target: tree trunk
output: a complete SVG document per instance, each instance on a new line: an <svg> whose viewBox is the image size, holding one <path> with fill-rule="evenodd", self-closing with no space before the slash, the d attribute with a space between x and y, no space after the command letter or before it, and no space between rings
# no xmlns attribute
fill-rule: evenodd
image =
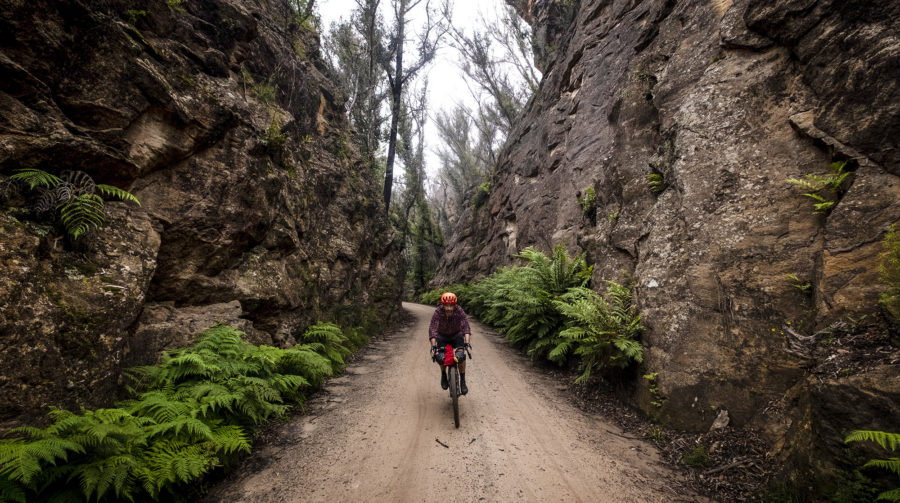
<svg viewBox="0 0 900 503"><path fill-rule="evenodd" d="M404 0L401 4L401 14L397 20L398 25L397 32L397 42L395 61L394 75L391 81L392 86L392 113L391 124L388 142L388 150L385 173L384 194L385 211L389 211L392 189L393 173L399 118L401 107L403 80L403 46L406 10L406 3Z"/></svg>

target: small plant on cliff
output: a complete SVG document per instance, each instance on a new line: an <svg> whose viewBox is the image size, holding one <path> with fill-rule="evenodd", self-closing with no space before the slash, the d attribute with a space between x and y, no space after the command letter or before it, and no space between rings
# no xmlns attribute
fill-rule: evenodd
<svg viewBox="0 0 900 503"><path fill-rule="evenodd" d="M584 191L584 195L578 198L578 201L582 208L582 212L584 216L588 216L592 211L596 209L596 190L592 187L587 187Z"/></svg>
<svg viewBox="0 0 900 503"><path fill-rule="evenodd" d="M286 142L286 135L282 132L281 124L277 116L272 118L272 120L263 135L260 139L260 143L271 153L275 153L281 150Z"/></svg>
<svg viewBox="0 0 900 503"><path fill-rule="evenodd" d="M900 237L897 233L896 227L893 224L889 229L882 243L883 249L884 250L881 256L880 279L883 283L887 285L887 290L881 294L879 302L883 309L896 321L900 321Z"/></svg>
<svg viewBox="0 0 900 503"><path fill-rule="evenodd" d="M830 174L824 176L809 174L805 174L802 179L791 178L786 181L806 191L803 195L814 200L813 206L815 214L828 215L836 202L843 193L842 185L850 172L845 170L847 163L843 161L830 163Z"/></svg>
<svg viewBox="0 0 900 503"><path fill-rule="evenodd" d="M650 403L656 407L661 408L663 404L664 397L658 385L658 372L654 372L643 375L642 378L648 382L648 390L653 398L654 399Z"/></svg>
<svg viewBox="0 0 900 503"><path fill-rule="evenodd" d="M185 12L185 8L183 4L183 0L165 0L166 5L171 11L176 12Z"/></svg>
<svg viewBox="0 0 900 503"><path fill-rule="evenodd" d="M785 277L792 282L792 286L800 291L805 294L810 292L812 286L810 282L805 282L799 278L796 274L791 273L789 274L785 274Z"/></svg>
<svg viewBox="0 0 900 503"><path fill-rule="evenodd" d="M884 449L894 452L900 450L900 434L880 431L874 431L858 430L852 432L845 440L846 443L867 441L876 443ZM886 459L874 459L867 462L863 468L872 467L887 470L900 477L900 457L893 457ZM896 502L900 502L900 487L880 493L877 497L877 500L884 500ZM900 478L898 478L898 483L900 483Z"/></svg>
<svg viewBox="0 0 900 503"><path fill-rule="evenodd" d="M588 379L593 371L608 367L624 368L633 362L641 363L642 359L642 347L638 339L642 328L640 315L632 303L632 296L629 288L612 281L607 281L608 289L606 299L584 287L572 288L553 304L568 319L567 328L560 333L561 340L550 352L548 357L551 361L562 362L570 352L580 357L579 364L580 375L575 382L582 382Z"/></svg>
<svg viewBox="0 0 900 503"><path fill-rule="evenodd" d="M124 11L127 20L131 25L136 26L138 23L140 18L143 18L147 16L147 10L141 10L129 9Z"/></svg>
<svg viewBox="0 0 900 503"><path fill-rule="evenodd" d="M653 194L660 194L669 186L665 180L663 175L659 173L653 173L646 175L648 183L648 187Z"/></svg>
<svg viewBox="0 0 900 503"><path fill-rule="evenodd" d="M484 205L484 204L488 199L490 195L491 189L491 184L489 181L485 181L479 184L473 197L472 203L475 209L477 209Z"/></svg>
<svg viewBox="0 0 900 503"><path fill-rule="evenodd" d="M29 190L37 190L40 194L33 208L38 215L56 211L66 231L73 239L77 239L92 229L101 227L104 221L104 199L100 196L113 197L140 205L138 199L129 192L110 185L98 184L86 173L81 171L64 171L61 178L40 169L19 169L11 178L28 186Z"/></svg>

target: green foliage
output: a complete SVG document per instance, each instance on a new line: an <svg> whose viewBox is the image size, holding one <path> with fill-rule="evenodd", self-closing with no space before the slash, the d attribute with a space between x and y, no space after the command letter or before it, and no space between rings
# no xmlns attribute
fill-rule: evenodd
<svg viewBox="0 0 900 503"><path fill-rule="evenodd" d="M275 115L260 140L260 143L270 152L274 153L280 151L283 147L286 141L286 136L282 131L280 120Z"/></svg>
<svg viewBox="0 0 900 503"><path fill-rule="evenodd" d="M891 225L882 243L883 248L883 252L881 256L880 275L880 280L887 286L887 290L880 295L879 303L886 312L896 321L900 321L900 236L898 236L895 225Z"/></svg>
<svg viewBox="0 0 900 503"><path fill-rule="evenodd" d="M319 384L334 371L348 353L345 334L335 325L321 324L312 326L303 336L304 343L289 349L253 345L241 340L241 332L222 324L205 331L194 346L165 353L159 366L133 368L139 391L133 391L133 398L119 403L118 408L83 411L79 414L62 410L51 411L52 424L46 428L21 427L11 432L20 436L0 440L0 498L18 501L59 497L77 491L76 500L128 499L183 500L189 487L215 467L225 465L250 448L249 439L252 428L270 418L284 416L292 403L302 403L303 391Z"/></svg>
<svg viewBox="0 0 900 503"><path fill-rule="evenodd" d="M565 320L554 301L558 301L570 288L586 286L592 274L592 266L587 265L583 254L571 259L563 246L557 246L550 257L532 247L526 248L516 257L525 260L526 266L503 269L471 287L469 305L479 314L482 320L495 326L515 345L523 349L535 360L544 357L561 342L560 332Z"/></svg>
<svg viewBox="0 0 900 503"><path fill-rule="evenodd" d="M420 303L428 305L439 305L441 295L446 292L451 292L457 295L458 302L462 305L464 305L464 309L468 309L466 305L469 298L469 286L465 284L453 283L442 288L436 289L422 293L419 298Z"/></svg>
<svg viewBox="0 0 900 503"><path fill-rule="evenodd" d="M642 330L641 317L633 305L630 288L608 280L608 288L606 300L589 289L582 287L571 288L553 305L568 319L567 328L560 333L561 340L548 356L549 360L562 363L571 352L579 357L579 370L582 374L575 382L582 382L588 379L593 371L609 367L624 368L633 362L642 363L642 347L638 339Z"/></svg>
<svg viewBox="0 0 900 503"><path fill-rule="evenodd" d="M485 181L479 184L473 197L472 203L475 209L477 209L484 205L484 204L488 199L490 195L491 189L491 185L489 181Z"/></svg>
<svg viewBox="0 0 900 503"><path fill-rule="evenodd" d="M658 408L662 408L662 402L665 398L659 388L657 380L658 378L658 372L654 372L643 375L642 378L648 381L648 389L654 399L650 403Z"/></svg>
<svg viewBox="0 0 900 503"><path fill-rule="evenodd" d="M183 0L165 0L166 5L171 11L176 12L184 12L185 8L183 4Z"/></svg>
<svg viewBox="0 0 900 503"><path fill-rule="evenodd" d="M815 214L819 214L828 215L836 202L843 193L842 185L851 172L845 171L846 163L845 161L831 163L830 168L830 174L823 176L812 174L805 174L802 179L791 178L786 181L806 191L803 195L814 200L813 206Z"/></svg>
<svg viewBox="0 0 900 503"><path fill-rule="evenodd" d="M33 207L38 214L46 214L55 209L58 213L61 222L72 239L77 239L91 230L102 226L104 221L104 199L100 196L113 197L140 205L139 200L129 192L110 185L98 184L86 173L81 171L65 171L62 178L38 169L20 169L9 178L27 185L30 191L37 189L40 195Z"/></svg>
<svg viewBox="0 0 900 503"><path fill-rule="evenodd" d="M582 208L583 215L587 216L590 212L596 209L596 190L592 187L587 187L584 191L584 196L577 199Z"/></svg>
<svg viewBox="0 0 900 503"><path fill-rule="evenodd" d="M698 444L694 448L690 453L684 455L683 462L687 465L696 468L704 468L711 465L711 460L708 455L706 450L703 446Z"/></svg>
<svg viewBox="0 0 900 503"><path fill-rule="evenodd" d="M59 205L60 219L69 234L73 239L77 239L82 235L94 228L98 228L102 226L104 221L103 199L95 194L82 194Z"/></svg>
<svg viewBox="0 0 900 503"><path fill-rule="evenodd" d="M646 175L648 183L649 190L654 194L659 194L665 190L668 186L668 184L665 180L663 175L658 173L653 173Z"/></svg>
<svg viewBox="0 0 900 503"><path fill-rule="evenodd" d="M877 444L882 448L892 452L900 450L900 434L881 431L861 430L857 430L850 433L845 440L846 443L857 442L873 442ZM891 472L898 476L898 482L900 482L900 457L894 457L886 459L877 459L869 460L862 468L876 468L886 470ZM880 493L877 497L878 500L896 501L900 501L900 487Z"/></svg>
<svg viewBox="0 0 900 503"><path fill-rule="evenodd" d="M132 26L137 25L139 18L147 16L147 10L141 10L129 9L124 11L127 20Z"/></svg>
<svg viewBox="0 0 900 503"><path fill-rule="evenodd" d="M792 286L804 293L809 293L812 287L811 283L805 282L801 279L795 274L791 273L789 274L785 274L785 277L792 282Z"/></svg>
<svg viewBox="0 0 900 503"><path fill-rule="evenodd" d="M17 170L14 174L10 176L11 179L17 181L27 184L30 190L40 187L47 189L52 189L62 182L61 178L41 170L28 168Z"/></svg>

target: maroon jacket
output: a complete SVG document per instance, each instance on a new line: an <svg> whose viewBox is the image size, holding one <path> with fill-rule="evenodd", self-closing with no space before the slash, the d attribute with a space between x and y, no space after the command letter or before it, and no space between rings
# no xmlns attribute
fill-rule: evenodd
<svg viewBox="0 0 900 503"><path fill-rule="evenodd" d="M444 338L451 338L461 334L469 334L471 333L466 314L462 308L457 304L453 312L449 318L444 314L443 306L438 306L432 318L429 329L429 339Z"/></svg>

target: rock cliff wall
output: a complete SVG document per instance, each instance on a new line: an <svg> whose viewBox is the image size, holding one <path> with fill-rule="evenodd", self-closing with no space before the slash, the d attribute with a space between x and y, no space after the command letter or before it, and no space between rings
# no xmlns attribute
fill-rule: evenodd
<svg viewBox="0 0 900 503"><path fill-rule="evenodd" d="M0 14L0 183L19 168L37 168L58 174L64 170L84 170L98 183L111 184L134 192L143 205L107 201L107 226L72 244L61 238L60 229L33 218L27 191L0 202L0 420L9 425L30 415L43 416L48 406L100 406L112 402L123 366L153 363L161 349L189 343L193 335L220 320L239 326L257 343L288 345L312 322L329 319L347 325L362 323L375 310L382 319L398 305L400 266L380 200L378 184L349 142L348 122L318 52L319 40L283 0L154 0L138 3L123 0L47 1L2 0Z"/></svg>
<svg viewBox="0 0 900 503"><path fill-rule="evenodd" d="M707 429L720 408L727 408L735 424L761 424L784 445L788 430L838 433L843 429L864 426L887 429L900 412L900 370L887 359L869 373L877 384L858 377L807 380L808 356L798 352L790 330L807 335L848 315L876 310L879 243L890 225L900 220L900 3L890 0L847 2L824 0L609 0L553 1L509 0L534 25L544 80L508 139L492 181L492 192L486 205L462 217L434 283L471 279L512 261L511 255L531 244L545 250L560 242L574 252L584 250L595 267L595 286L603 279L621 280L623 270L635 277L637 301L645 321L645 363L648 371L659 372L659 386L666 399L660 415L669 424L694 431ZM785 181L808 173L827 174L832 161L847 161L846 190L828 216L813 214L812 201ZM821 413L851 395L859 405L867 394L878 397L877 413ZM812 409L799 419L794 408L771 408L793 388L794 405L814 387ZM666 188L657 194L647 186L651 173L663 177ZM828 388L844 390L827 407L820 401ZM597 198L585 213L578 201L594 190ZM802 290L785 277L792 273L811 286ZM636 401L651 411L649 394L643 390ZM823 417L836 418L824 429Z"/></svg>

